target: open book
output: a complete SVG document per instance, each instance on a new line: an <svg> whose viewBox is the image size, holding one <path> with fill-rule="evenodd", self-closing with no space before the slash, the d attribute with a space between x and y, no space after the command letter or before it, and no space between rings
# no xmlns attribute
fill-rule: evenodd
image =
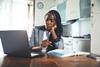
<svg viewBox="0 0 100 67"><path fill-rule="evenodd" d="M72 56L78 55L82 55L86 56L91 54L88 52L74 52L70 50L58 49L54 49L56 50L49 51L47 54L51 56L60 57L60 58Z"/></svg>

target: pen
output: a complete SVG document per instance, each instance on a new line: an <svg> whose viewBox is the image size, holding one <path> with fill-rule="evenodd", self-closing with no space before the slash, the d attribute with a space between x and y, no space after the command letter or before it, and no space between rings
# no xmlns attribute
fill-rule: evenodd
<svg viewBox="0 0 100 67"><path fill-rule="evenodd" d="M53 45L49 45L52 47L53 47Z"/></svg>

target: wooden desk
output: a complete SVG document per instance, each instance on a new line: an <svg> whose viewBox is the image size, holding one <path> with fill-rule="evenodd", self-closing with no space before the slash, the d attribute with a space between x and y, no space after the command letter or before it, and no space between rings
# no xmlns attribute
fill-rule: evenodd
<svg viewBox="0 0 100 67"><path fill-rule="evenodd" d="M50 57L46 56L42 57L30 58L21 58L17 57L5 56L6 57L1 57L0 60L0 67L100 67L100 62L95 61L94 59L88 58L84 56L76 56L72 57L60 58Z"/></svg>

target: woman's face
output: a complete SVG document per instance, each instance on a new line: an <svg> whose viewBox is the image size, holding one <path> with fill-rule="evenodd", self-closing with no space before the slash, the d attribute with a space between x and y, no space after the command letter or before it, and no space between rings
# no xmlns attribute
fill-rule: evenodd
<svg viewBox="0 0 100 67"><path fill-rule="evenodd" d="M46 21L46 25L48 30L52 30L50 29L56 25L56 22L54 16L50 14L50 15L47 16Z"/></svg>

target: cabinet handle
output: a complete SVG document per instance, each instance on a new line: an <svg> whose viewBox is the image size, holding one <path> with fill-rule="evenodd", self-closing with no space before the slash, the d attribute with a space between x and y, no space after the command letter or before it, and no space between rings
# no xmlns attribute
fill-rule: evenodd
<svg viewBox="0 0 100 67"><path fill-rule="evenodd" d="M91 6L94 7L94 4L92 2Z"/></svg>

